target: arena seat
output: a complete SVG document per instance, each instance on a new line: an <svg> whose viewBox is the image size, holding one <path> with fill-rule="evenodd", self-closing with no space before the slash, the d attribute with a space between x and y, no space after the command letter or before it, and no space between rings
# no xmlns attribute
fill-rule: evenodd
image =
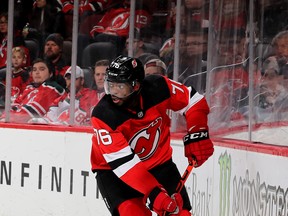
<svg viewBox="0 0 288 216"><path fill-rule="evenodd" d="M94 68L89 67L87 68L82 68L82 69L84 73L84 87L91 88L92 88L94 82L93 69Z"/></svg>
<svg viewBox="0 0 288 216"><path fill-rule="evenodd" d="M38 42L37 42L34 40L30 39L26 39L25 42L25 47L28 48L30 57L30 62L32 63L39 55L39 46Z"/></svg>
<svg viewBox="0 0 288 216"><path fill-rule="evenodd" d="M70 64L71 60L72 52L72 42L67 40L64 40L63 43L63 55L67 62Z"/></svg>
<svg viewBox="0 0 288 216"><path fill-rule="evenodd" d="M1 68L0 71L0 82L3 81L7 80L6 79L6 66L5 68Z"/></svg>
<svg viewBox="0 0 288 216"><path fill-rule="evenodd" d="M160 48L156 45L152 43L149 43L145 42L144 44L146 49L145 52L154 54L158 56L159 56L159 50Z"/></svg>
<svg viewBox="0 0 288 216"><path fill-rule="evenodd" d="M112 60L117 57L117 51L116 46L109 42L96 42L91 44L90 44L83 50L81 67L83 68L94 67L96 61L104 59Z"/></svg>

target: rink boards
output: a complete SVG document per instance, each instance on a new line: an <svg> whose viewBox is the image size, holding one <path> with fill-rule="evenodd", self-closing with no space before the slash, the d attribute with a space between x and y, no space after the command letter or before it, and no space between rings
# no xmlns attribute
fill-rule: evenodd
<svg viewBox="0 0 288 216"><path fill-rule="evenodd" d="M104 216L109 215L97 187L94 174L90 170L91 133L88 129L51 127L43 126L26 126L0 124L0 216L14 216L18 215L27 216L76 216L81 215L90 216ZM214 154L201 168L194 169L187 181L186 185L191 201L194 216L212 216L262 215L268 216L288 215L288 152L287 147L273 146L247 143L233 140L220 140L214 140L215 146ZM172 145L174 150L173 158L182 173L187 165L187 161L183 154L183 146L179 135L174 135Z"/></svg>

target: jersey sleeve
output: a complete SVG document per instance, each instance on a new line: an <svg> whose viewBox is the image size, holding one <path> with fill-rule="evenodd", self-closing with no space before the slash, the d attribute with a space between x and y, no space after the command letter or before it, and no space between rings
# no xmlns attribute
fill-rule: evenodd
<svg viewBox="0 0 288 216"><path fill-rule="evenodd" d="M127 184L138 191L146 195L150 193L153 188L160 185L156 179L150 174L144 165L136 154L134 154L125 138L122 133L116 130L112 130L110 127L100 120L95 117L92 117L91 121L94 129L94 133L92 139L92 150L91 155L92 169L93 167L93 163L101 163L101 156L109 166L118 177Z"/></svg>
<svg viewBox="0 0 288 216"><path fill-rule="evenodd" d="M165 78L169 88L170 92L170 98L169 103L172 110L185 116L186 120L187 129L188 131L193 127L197 125L207 126L208 116L209 112L209 108L206 100L203 95L199 94L193 87L187 87L184 85L175 81Z"/></svg>

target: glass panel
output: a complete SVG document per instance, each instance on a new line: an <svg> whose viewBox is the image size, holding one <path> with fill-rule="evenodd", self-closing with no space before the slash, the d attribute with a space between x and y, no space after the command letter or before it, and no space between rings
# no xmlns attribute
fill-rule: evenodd
<svg viewBox="0 0 288 216"><path fill-rule="evenodd" d="M193 86L200 94L205 94L206 85L207 67L208 40L209 14L209 1L190 0L186 0L181 3L179 21L180 25L180 34L175 36L175 21L177 2L172 2L171 7L171 21L170 38L166 42L167 45L162 47L160 51L160 55L167 64L168 66L167 73L168 77L176 79L187 86ZM183 116L176 115L175 118L176 123L175 132L186 131L185 122ZM178 65L174 66L174 52L167 52L172 49L179 54L179 61ZM179 49L173 49L176 38L179 38ZM175 69L178 68L178 74L175 74ZM173 45L169 47L169 43Z"/></svg>
<svg viewBox="0 0 288 216"><path fill-rule="evenodd" d="M199 92L203 94L205 92L206 84L207 57L208 45L208 32L209 6L209 2L203 1L185 0L183 5L181 9L181 14L180 47L179 76L178 80L188 86L192 86Z"/></svg>
<svg viewBox="0 0 288 216"><path fill-rule="evenodd" d="M248 40L247 30L249 5L248 1L231 0L216 0L213 5L213 19L211 33L212 33L213 43L212 49L208 51L212 52L210 61L211 67L209 74L210 84L208 92L211 110L211 114L209 118L210 126L212 132L228 129L236 126L248 124L247 118L243 117L242 108L248 106L249 75ZM259 78L255 76L254 77L257 81Z"/></svg>
<svg viewBox="0 0 288 216"><path fill-rule="evenodd" d="M57 84L57 96L62 95L67 83L73 83L76 89L75 124L88 125L85 116L89 116L93 107L103 95L103 73L112 59L121 54L128 54L140 59L149 73L161 73L194 88L207 97L211 110L209 120L211 133L246 127L245 132L249 129L249 117L251 121L252 131L262 123L278 124L287 120L287 85L288 81L287 52L287 21L288 2L284 0L245 1L237 0L183 0L180 9L180 35L175 35L177 0L135 1L135 14L130 15L131 2L122 0L114 1L94 1L90 3L79 1L79 31L73 35L74 6L72 1L47 1L48 6L42 1L24 0L26 1L15 1L14 12L12 66L13 75L11 88L13 108L11 122L27 122L30 117L26 112L42 118L54 100L50 94L41 102L36 100L39 88L35 84L29 87L23 96L23 92L27 84L33 83L33 72L37 71L37 67L31 63L37 58L52 54L49 59L57 60L53 52L61 49L61 61L57 63L55 77ZM7 16L9 1L5 0L1 4L0 28L1 32L0 73L0 113L3 114L5 93L7 46ZM70 67L73 56L81 70L76 70L76 81L70 79L68 73L65 81L65 71ZM19 102L21 93L27 103L35 102L24 108L26 114L19 117L22 112L15 112L20 107L13 104ZM16 56L25 56L20 68L25 72L20 76L16 72ZM58 117L65 118L67 124L70 115L68 109L63 109L51 123L55 124ZM184 131L183 120L177 116L176 132ZM16 77L21 81L21 87L14 89ZM72 98L68 97L61 104L69 105ZM131 32L129 27L130 18L134 21ZM179 56L179 62L174 68L174 61L178 61L174 56ZM84 85L85 90L78 91L80 85ZM179 47L175 47L175 41L179 40ZM77 51L71 52L74 45ZM253 99L248 100L252 92ZM42 16L43 9L47 12Z"/></svg>
<svg viewBox="0 0 288 216"><path fill-rule="evenodd" d="M265 1L253 2L251 7L248 1L233 1L217 0L213 5L213 28L211 29L215 45L211 55L212 68L209 71L209 78L212 82L208 92L211 108L210 122L212 131L216 132L223 131L243 130L243 126L248 126L249 116L251 121L251 128L254 132L261 127L262 123L278 124L283 121L287 120L287 87L286 62L286 39L287 19L285 15L287 13L288 5L287 1ZM249 91L253 93L252 104L249 104ZM249 136L236 137L247 140ZM254 139L252 134L252 141L260 141L255 137ZM265 142L265 135L263 135L261 142ZM248 49L250 43L252 49ZM253 76L253 82L249 81ZM250 22L249 17L253 20Z"/></svg>
<svg viewBox="0 0 288 216"><path fill-rule="evenodd" d="M11 104L10 121L18 123L26 123L31 120L31 117L43 117L48 110L54 99L64 94L66 85L64 77L66 68L70 66L71 52L66 49L66 33L64 27L64 19L62 11L62 5L56 1L38 1L29 0L25 1L15 1L13 13L14 11L13 36L12 50L7 50L3 45L3 39L5 34L1 33L1 40L2 42L1 51L12 52L12 73ZM6 14L9 5L10 11L11 1L6 0L7 7L1 7ZM34 65L34 61L39 58L50 60L48 62L38 60ZM7 73L6 64L3 68L5 76ZM4 54L2 57L7 58Z"/></svg>
<svg viewBox="0 0 288 216"><path fill-rule="evenodd" d="M288 119L287 111L288 103L288 91L287 87L288 79L287 63L288 55L288 36L287 27L288 19L287 15L288 7L288 2L284 0L278 0L276 1L268 0L266 1L260 1L257 7L262 9L257 15L257 29L256 33L257 39L256 53L259 58L258 64L261 72L261 78L257 89L255 92L254 100L255 106L255 114L256 123L262 123L274 125L279 125ZM269 139L269 134L262 136L263 140Z"/></svg>
<svg viewBox="0 0 288 216"><path fill-rule="evenodd" d="M116 58L119 54L127 53L126 46L126 41L129 35L130 7L130 1L98 1L89 4L96 10L92 11L84 11L88 8L80 5L80 19L78 41L78 53L77 64L83 69L85 76L85 86L93 91L92 94L95 96L88 97L91 109L90 114L94 106L95 106L104 94L103 81L104 83L104 74L106 69L112 60ZM144 6L142 1L137 1L136 6L136 11L134 27L141 29L148 24L150 14L149 14ZM140 38L135 36L135 45L137 39L137 45L140 44Z"/></svg>

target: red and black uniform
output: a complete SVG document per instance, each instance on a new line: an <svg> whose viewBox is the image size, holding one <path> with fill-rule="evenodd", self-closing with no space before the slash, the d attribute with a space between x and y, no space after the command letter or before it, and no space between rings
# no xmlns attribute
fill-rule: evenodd
<svg viewBox="0 0 288 216"><path fill-rule="evenodd" d="M91 36L93 37L98 34L101 33L107 33L116 35L121 37L125 37L127 38L129 34L129 26L130 8L128 7L123 7L119 8L113 8L105 13L105 14L99 22L93 28L90 32ZM139 9L135 11L135 28L140 29L146 26L150 22L152 17L151 16L148 11L143 9Z"/></svg>
<svg viewBox="0 0 288 216"><path fill-rule="evenodd" d="M146 76L143 82L139 97L140 102L140 106L132 110L127 109L114 105L110 95L105 95L93 111L91 120L94 130L92 141L91 162L93 171L97 173L97 183L110 211L113 215L117 215L116 210L117 206L124 201L136 197L146 197L155 186L163 185L170 195L175 194L175 189L180 178L180 174L172 160L172 148L170 145L170 119L167 113L167 108L184 115L187 121L187 128L207 122L207 115L209 111L205 98L193 89L185 86L168 78L156 75ZM184 187L181 192L184 202L184 209L191 210L189 198ZM196 113L201 113L199 120Z"/></svg>
<svg viewBox="0 0 288 216"><path fill-rule="evenodd" d="M96 91L88 88L83 88L75 94L75 118L74 120L76 125L86 125L90 124L90 118L92 110L97 103L99 102L100 98L98 98L98 95ZM69 93L65 93L65 94L58 98L54 101L49 109L49 111L45 116L46 120L50 122L58 122L62 124L69 124L70 114L70 95Z"/></svg>
<svg viewBox="0 0 288 216"><path fill-rule="evenodd" d="M22 94L28 84L31 83L32 79L30 75L30 72L25 68L23 68L18 71L17 72L13 70L12 72L11 89L11 96L13 102L18 96ZM6 83L6 74L3 80L0 81L5 85Z"/></svg>
<svg viewBox="0 0 288 216"><path fill-rule="evenodd" d="M13 70L12 75L12 81L11 87L12 85L11 96L15 98L16 98L23 93L23 92L28 84L31 83L32 79L28 70L23 68L19 71L15 72Z"/></svg>
<svg viewBox="0 0 288 216"><path fill-rule="evenodd" d="M1 42L0 40L0 69L7 67L7 43L8 41L6 36ZM30 54L28 48L23 45L19 44L20 47L24 49L26 56L26 62L27 62L25 66L30 66ZM13 47L15 47L18 45L13 45Z"/></svg>
<svg viewBox="0 0 288 216"><path fill-rule="evenodd" d="M11 121L22 122L26 122L34 117L43 117L46 113L54 100L64 94L65 90L60 85L53 81L46 81L38 86L33 84L27 86L22 95L19 96L11 106Z"/></svg>

